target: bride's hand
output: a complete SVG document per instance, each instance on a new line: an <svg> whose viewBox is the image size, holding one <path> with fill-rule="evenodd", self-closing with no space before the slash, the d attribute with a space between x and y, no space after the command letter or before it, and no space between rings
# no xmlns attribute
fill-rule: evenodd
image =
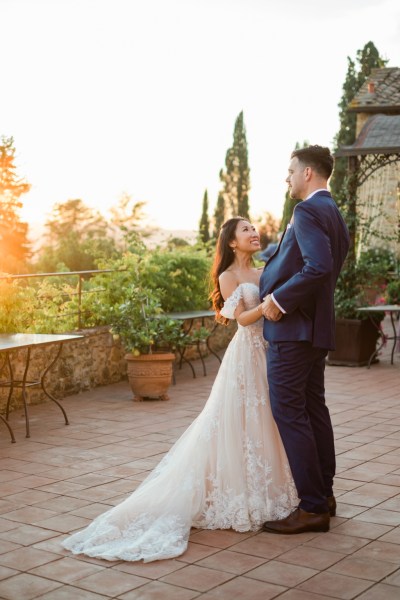
<svg viewBox="0 0 400 600"><path fill-rule="evenodd" d="M273 301L269 293L264 300L262 304L262 312L264 316L267 320L274 321L274 322L278 321L282 318L283 314Z"/></svg>

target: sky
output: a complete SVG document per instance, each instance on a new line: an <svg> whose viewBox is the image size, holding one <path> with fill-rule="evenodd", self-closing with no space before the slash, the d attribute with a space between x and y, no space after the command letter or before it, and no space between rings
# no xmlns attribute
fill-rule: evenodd
<svg viewBox="0 0 400 600"><path fill-rule="evenodd" d="M0 0L3 56L1 71L3 84L0 99L0 135L14 136L19 174L33 186L23 198L22 218L34 224L45 222L54 204L77 198L104 213L126 192L136 201L146 201L146 212L155 225L169 229L198 229L204 190L208 190L211 215L220 189L219 170L224 167L225 153L232 143L235 118L243 109L247 135L251 183L250 207L253 218L268 211L280 218L286 189L285 180L290 153L298 140L330 146L339 127L338 106L347 69L347 55L354 59L358 50L371 40L389 62L387 66L400 66L400 2L394 0L171 0Z"/></svg>

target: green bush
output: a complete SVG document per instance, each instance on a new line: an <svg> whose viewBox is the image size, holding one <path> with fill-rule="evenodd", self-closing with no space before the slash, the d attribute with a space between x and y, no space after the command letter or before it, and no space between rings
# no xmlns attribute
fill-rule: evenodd
<svg viewBox="0 0 400 600"><path fill-rule="evenodd" d="M98 268L111 269L115 272L99 274L83 281L82 308L82 321L83 327L110 325L119 307L132 300L132 289L138 288L156 301L161 311L184 311L208 308L208 278L211 261L205 249L189 246L172 247L165 249L147 250L140 241L131 239L128 251L119 258L102 263ZM15 332L60 333L76 329L78 325L78 284L77 275L42 279L16 280L3 280L0 290L0 332Z"/></svg>
<svg viewBox="0 0 400 600"><path fill-rule="evenodd" d="M109 315L109 322L112 327L112 332L119 335L126 350L136 355L141 354L150 354L156 351L163 350L171 351L181 344L184 337L181 322L166 317L163 313L156 292L132 285L127 290L128 299L123 303L111 309Z"/></svg>
<svg viewBox="0 0 400 600"><path fill-rule="evenodd" d="M161 307L167 312L187 311L207 309L210 304L208 299L209 289L209 276L211 265L211 260L205 249L189 246L181 246L166 250L158 249L152 252L148 252L141 265L141 272L143 284L153 290L158 290L161 294Z"/></svg>
<svg viewBox="0 0 400 600"><path fill-rule="evenodd" d="M369 288L379 286L378 282L386 277L387 270L383 271L382 262L378 261L374 262L371 258L373 254L367 256L362 256L356 264L352 262L346 261L338 279L335 291L335 311L336 317L351 319L367 319L368 315L364 313L360 313L357 309L370 304L368 297ZM384 314L378 313L374 316L379 321L383 319ZM378 264L381 264L379 269Z"/></svg>
<svg viewBox="0 0 400 600"><path fill-rule="evenodd" d="M152 251L146 251L142 245L135 245L121 258L101 265L101 268L109 268L118 271L113 273L96 275L86 284L85 293L83 297L84 323L86 327L110 324L114 312L120 306L131 300L133 287L148 291L149 296L156 298L163 312L175 312L204 309L209 307L208 294L208 279L210 267L210 259L204 250L191 247L182 247L165 250L159 249ZM99 293L93 293L95 289L103 291Z"/></svg>
<svg viewBox="0 0 400 600"><path fill-rule="evenodd" d="M16 280L4 280L0 282L0 333L62 333L76 329L78 320L77 314L78 306L77 284L72 281L73 278L59 278L54 279Z"/></svg>
<svg viewBox="0 0 400 600"><path fill-rule="evenodd" d="M364 252L362 252L357 262L358 267L363 270L371 283L380 278L386 278L388 272L395 269L395 258L394 253L389 250L381 248L372 248Z"/></svg>
<svg viewBox="0 0 400 600"><path fill-rule="evenodd" d="M107 273L101 273L93 276L89 281L85 283L82 301L83 319L84 327L92 327L102 325L110 325L113 317L118 307L129 301L131 287L137 285L139 281L139 265L141 261L139 254L129 253L119 259L108 263L102 264L101 268L113 269L115 272Z"/></svg>
<svg viewBox="0 0 400 600"><path fill-rule="evenodd" d="M36 303L36 297L33 289L23 284L21 280L0 280L0 333L9 333L24 332L28 330L32 322L32 315L34 311Z"/></svg>
<svg viewBox="0 0 400 600"><path fill-rule="evenodd" d="M78 281L77 276L71 276L69 277L58 277L42 279L34 284L36 299L36 306L32 321L28 329L29 332L40 333L61 333L70 332L78 328L78 316L77 314L79 306L78 297Z"/></svg>
<svg viewBox="0 0 400 600"><path fill-rule="evenodd" d="M398 278L389 282L386 288L385 293L385 299L388 304L393 304L400 305L400 279Z"/></svg>

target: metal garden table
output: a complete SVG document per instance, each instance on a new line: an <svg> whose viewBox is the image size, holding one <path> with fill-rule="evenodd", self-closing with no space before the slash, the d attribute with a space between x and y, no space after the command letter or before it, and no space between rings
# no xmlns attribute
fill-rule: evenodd
<svg viewBox="0 0 400 600"><path fill-rule="evenodd" d="M368 368L370 368L371 362L386 342L393 340L393 344L391 352L391 364L394 365L394 354L396 349L396 345L400 342L400 326L396 330L395 316L400 315L400 305L375 305L359 308L357 311L367 313L369 318L378 331L380 337L381 343L374 351L371 356L368 363ZM393 335L388 336L384 334L379 323L379 324L374 320L373 315L377 313L381 313L383 312L389 313L393 332Z"/></svg>
<svg viewBox="0 0 400 600"><path fill-rule="evenodd" d="M0 388L8 388L9 390L6 408L6 416L0 415L1 418L9 430L12 442L16 441L11 427L8 422L10 405L14 389L19 388L22 390L22 395L24 406L26 429L26 437L30 438L29 417L27 398L27 389L33 387L40 387L49 399L53 401L62 411L66 425L70 424L65 411L62 406L47 389L46 384L46 375L55 364L59 357L64 343L84 338L82 335L28 334L16 333L18 334L0 334L0 355L4 358L0 368L0 374L6 369L8 370L8 379L4 380L0 379ZM56 346L55 356L51 357L49 362L42 372L39 377L34 380L28 380L28 373L31 360L32 352L37 349L39 350L51 344ZM16 377L11 358L12 353L21 349L25 350L22 380Z"/></svg>
<svg viewBox="0 0 400 600"><path fill-rule="evenodd" d="M200 320L203 328L205 325L205 319L208 317L215 317L215 311L210 310L199 311L177 312L166 313L166 316L183 322L189 324L185 328L185 336L189 335L196 320ZM193 377L196 378L196 373L192 363L185 355L187 344L185 344L180 348L177 349L180 357L179 367L181 367L182 362L186 362L191 369ZM215 351L209 346L210 339L215 331L218 323L214 322L205 341L206 346L209 352L215 356L221 364L221 359ZM204 359L200 349L201 340L196 340L191 345L196 346L202 364L203 372L203 376L207 375Z"/></svg>

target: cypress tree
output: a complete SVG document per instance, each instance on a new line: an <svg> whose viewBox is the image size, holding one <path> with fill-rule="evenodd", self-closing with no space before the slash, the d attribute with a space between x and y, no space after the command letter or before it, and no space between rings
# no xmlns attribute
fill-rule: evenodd
<svg viewBox="0 0 400 600"><path fill-rule="evenodd" d="M355 62L347 56L348 66L346 77L342 89L342 96L339 105L340 110L339 114L340 124L340 128L334 139L334 149L336 150L341 146L346 145L350 145L355 141L356 125L356 114L348 111L348 106L358 91L358 79L355 66ZM347 170L347 157L337 157L335 161L334 171L331 178L330 187L333 195L337 203L342 206L345 203L347 194L344 184Z"/></svg>
<svg viewBox="0 0 400 600"><path fill-rule="evenodd" d="M203 198L202 210L202 214L199 225L199 231L200 239L203 243L207 243L210 239L210 234L209 232L210 226L208 214L208 193L206 188Z"/></svg>
<svg viewBox="0 0 400 600"><path fill-rule="evenodd" d="M364 48L357 51L357 61L359 65L359 69L357 78L358 80L358 85L357 92L369 76L373 68L384 68L388 61L384 59L380 56L379 52L374 43L370 41L364 47Z"/></svg>
<svg viewBox="0 0 400 600"><path fill-rule="evenodd" d="M353 144L356 137L356 113L348 111L348 106L370 74L372 69L384 67L387 61L380 57L379 53L373 42L368 42L363 49L358 50L356 60L358 65L357 69L355 61L348 57L348 68L339 105L339 110L340 128L334 139L334 150L336 151L340 146ZM330 183L330 187L337 203L341 206L345 205L347 200L347 190L345 185L345 181L347 170L347 158L343 157L338 157L335 161L335 166Z"/></svg>
<svg viewBox="0 0 400 600"><path fill-rule="evenodd" d="M294 199L290 197L289 191L287 191L285 195L285 200L280 227L280 231L284 231L286 228L292 217L294 208L302 199Z"/></svg>
<svg viewBox="0 0 400 600"><path fill-rule="evenodd" d="M225 200L224 196L222 192L219 192L218 198L214 213L213 224L213 239L217 241L221 227L225 220L226 209L225 204Z"/></svg>
<svg viewBox="0 0 400 600"><path fill-rule="evenodd" d="M225 162L226 170L222 174L221 178L223 182L224 186L223 192L226 205L229 211L230 215L239 215L249 219L249 199L248 195L250 187L250 171L248 163L248 154L246 132L244 121L243 111L241 111L235 122L232 147L227 150Z"/></svg>

